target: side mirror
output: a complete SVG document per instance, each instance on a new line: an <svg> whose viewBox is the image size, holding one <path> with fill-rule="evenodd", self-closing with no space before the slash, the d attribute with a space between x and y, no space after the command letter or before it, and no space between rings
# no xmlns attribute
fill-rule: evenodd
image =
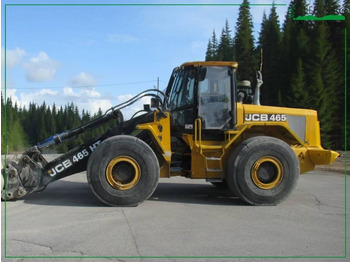
<svg viewBox="0 0 350 262"><path fill-rule="evenodd" d="M159 100L160 99L152 98L151 98L151 102L150 107L153 108L159 108L159 103L160 105Z"/></svg>
<svg viewBox="0 0 350 262"><path fill-rule="evenodd" d="M143 105L144 109L143 110L147 112L151 112L150 105L149 104L145 104Z"/></svg>
<svg viewBox="0 0 350 262"><path fill-rule="evenodd" d="M167 116L164 112L160 106L160 101L161 103L160 99L156 98L152 98L151 100L151 104L150 107L152 108L156 108L159 112L158 116L159 115L163 117L166 118L167 118Z"/></svg>

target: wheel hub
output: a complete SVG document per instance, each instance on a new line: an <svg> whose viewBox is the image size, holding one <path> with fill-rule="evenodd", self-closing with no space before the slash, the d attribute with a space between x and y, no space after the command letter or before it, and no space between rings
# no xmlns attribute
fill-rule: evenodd
<svg viewBox="0 0 350 262"><path fill-rule="evenodd" d="M256 186L262 189L266 189L266 190L274 188L280 183L283 177L283 168L281 162L277 159L271 156L267 156L269 157L265 157L261 158L255 162L252 168L251 172L251 176L253 181Z"/></svg>
<svg viewBox="0 0 350 262"><path fill-rule="evenodd" d="M141 173L140 168L137 162L133 158L126 156L119 156L110 161L107 167L106 172L106 178L109 184L114 188L120 190L126 190L130 189L136 185L140 179L140 175Z"/></svg>

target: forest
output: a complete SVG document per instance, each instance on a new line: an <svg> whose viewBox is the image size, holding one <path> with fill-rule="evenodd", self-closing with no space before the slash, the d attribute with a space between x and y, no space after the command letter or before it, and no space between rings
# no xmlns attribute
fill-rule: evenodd
<svg viewBox="0 0 350 262"><path fill-rule="evenodd" d="M7 152L21 152L30 146L35 145L39 142L53 135L75 127L89 121L94 118L101 116L103 113L101 109L93 115L83 109L81 113L79 113L78 107L72 102L64 106L56 107L55 103L52 107L47 106L45 102L40 106L31 102L28 109L19 107L12 102L11 98L7 98L6 109L6 119L5 116L5 105L3 97L1 95L1 125L2 129L1 136L1 149L2 153ZM116 122L112 121L89 131L81 135L76 139L70 140L55 147L53 152L62 153L67 151L95 136L99 135L107 131ZM6 144L5 141L5 126L6 128Z"/></svg>
<svg viewBox="0 0 350 262"><path fill-rule="evenodd" d="M214 30L209 40L205 60L238 61L237 80L249 80L254 84L255 76L255 71L261 69L264 83L261 90L261 104L266 105L317 109L321 126L322 144L325 148L330 148L343 150L350 142L345 138L349 132L349 120L346 116L346 101L349 97L349 92L346 92L346 86L349 86L349 70L350 66L346 66L345 61L350 61L348 47L350 31L350 2L346 0L341 4L336 0L315 0L313 7L303 0L293 0L290 4L283 25L280 25L275 6L272 6L268 16L264 13L257 42L254 42L252 17L248 0L244 0L240 7L235 29L235 35L231 35L231 30L227 20L219 38ZM329 15L341 15L346 18L342 21L298 21L293 19L311 14L316 17L323 17Z"/></svg>
<svg viewBox="0 0 350 262"><path fill-rule="evenodd" d="M272 5L268 16L264 13L258 39L254 40L253 33L254 29L248 0L244 0L240 8L234 31L234 36L227 19L218 38L215 29L209 38L205 60L210 61L237 61L239 65L237 73L237 80L251 80L254 86L256 70L262 69L264 83L261 92L261 105L307 108L317 110L321 125L322 147L343 150L349 145L345 134L349 133L349 121L346 117L346 101L349 97L346 87L349 83L348 75L350 66L347 67L345 61L350 61L348 46L350 31L350 3L346 0L341 3L335 0L315 0L313 6L309 6L304 0L293 0L290 4L283 25L280 25L279 18L276 11L276 6ZM5 98L1 94L1 153L19 152L54 134L70 129L103 114L101 110L93 115L84 110L80 111L72 102L64 106L56 107L56 105L48 106L44 101L42 105L31 103L28 108L20 107L9 98ZM64 152L80 144L88 137L99 134L107 130L112 123L102 126L54 148L55 152ZM328 15L341 15L346 18L342 21L298 21L293 18L310 14L310 9L315 17L322 17Z"/></svg>

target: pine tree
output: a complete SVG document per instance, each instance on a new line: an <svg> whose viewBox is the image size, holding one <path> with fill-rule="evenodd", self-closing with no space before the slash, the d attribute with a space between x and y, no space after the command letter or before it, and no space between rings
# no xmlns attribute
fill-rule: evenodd
<svg viewBox="0 0 350 262"><path fill-rule="evenodd" d="M243 0L243 2L239 9L239 13L236 25L236 35L234 41L235 45L235 49L236 59L238 63L239 68L237 72L237 76L239 80L251 80L255 79L255 72L258 68L254 54L254 49L253 28L252 17L250 13L249 0Z"/></svg>
<svg viewBox="0 0 350 262"><path fill-rule="evenodd" d="M335 142L337 148L344 150L345 146L345 123L347 120L347 134L349 134L349 120L344 118L344 111L346 111L345 104L345 100L349 101L349 92L347 92L347 97L345 97L345 56L347 59L347 65L350 60L350 54L348 46L349 46L350 24L350 0L344 0L341 9L339 1L325 1L326 10L324 14L340 14L345 16L345 21L327 21L327 25L329 33L328 37L328 41L331 45L336 57L336 61L338 66L337 71L334 72L338 74L338 79L335 79L335 85L338 108L333 120L337 123L338 130L333 133L338 134ZM347 33L347 46L345 49L345 29ZM347 75L349 80L349 66L347 66ZM348 147L350 144L349 139L347 139L348 143ZM344 132L340 132L340 130L344 130ZM347 88L349 85L347 83Z"/></svg>
<svg viewBox="0 0 350 262"><path fill-rule="evenodd" d="M337 113L340 104L338 100L338 94L342 86L341 80L342 78L342 74L341 70L335 49L338 44L333 43L331 33L334 29L328 22L318 21L313 24L312 46L310 54L310 59L312 67L309 70L309 93L313 95L310 101L318 112L322 128L321 132L323 145L327 147L338 147L339 136L337 131L341 129L341 122ZM320 17L327 15L327 12L334 12L338 9L337 5L332 4L333 1L324 1L316 0L314 7L314 14ZM329 11L332 6L336 9ZM325 2L328 2L329 6L325 6Z"/></svg>
<svg viewBox="0 0 350 262"><path fill-rule="evenodd" d="M28 141L27 137L19 120L18 118L11 123L11 129L8 129L7 138L7 142L8 148L10 152L20 152L24 150L28 147Z"/></svg>
<svg viewBox="0 0 350 262"><path fill-rule="evenodd" d="M314 9L313 14L317 17L321 17L325 15L325 13L324 0L315 0L314 5Z"/></svg>
<svg viewBox="0 0 350 262"><path fill-rule="evenodd" d="M225 27L222 30L222 32L219 45L218 46L218 60L223 61L231 61L235 60L234 57L234 53L233 40L231 36L231 29L230 31L228 20L226 19Z"/></svg>
<svg viewBox="0 0 350 262"><path fill-rule="evenodd" d="M50 134L48 133L47 126L47 109L45 101L44 101L42 105L40 106L39 111L39 117L38 117L40 120L38 128L38 134L39 138L38 141L41 141L47 138Z"/></svg>
<svg viewBox="0 0 350 262"><path fill-rule="evenodd" d="M340 1L336 0L324 0L324 11L325 15L334 15L339 14L339 11L340 7L338 3Z"/></svg>
<svg viewBox="0 0 350 262"><path fill-rule="evenodd" d="M213 30L212 38L210 39L209 40L206 55L206 61L215 61L219 60L218 55L218 41L216 35L215 30Z"/></svg>
<svg viewBox="0 0 350 262"><path fill-rule="evenodd" d="M310 24L305 21L296 21L287 14L283 28L283 32L281 56L282 61L280 65L281 73L281 79L283 79L283 87L280 91L282 99L281 105L286 105L290 103L290 99L286 100L285 98L293 97L291 85L292 76L295 75L298 67L299 59L301 59L304 71L305 80L309 80L309 71L311 67L309 59L310 49L310 41L309 36L312 31L310 27ZM289 6L289 10L294 9L294 17L303 16L306 14L306 4L305 0L293 0ZM294 106L298 106L298 101L295 101ZM304 92L308 92L306 88ZM309 84L306 81L306 86Z"/></svg>
<svg viewBox="0 0 350 262"><path fill-rule="evenodd" d="M344 0L343 6L342 8L343 12L342 13L345 17L344 28L341 32L342 37L341 42L342 47L341 47L343 59L340 60L344 66L342 67L344 74L344 78L342 78L343 84L346 87L341 88L343 97L345 97L345 89L347 90L346 94L346 98L349 104L350 98L350 93L349 89L350 85L350 65L349 67L350 59L350 4L350 0ZM350 141L349 137L350 133L350 118L347 112L347 118L340 120L343 124L342 128L345 132L344 137L347 137L346 142L347 140L346 148L349 149L350 147ZM344 104L344 100L340 100L343 102L339 108L338 114L346 116L344 111L348 111ZM345 140L342 144L344 150L345 144ZM346 73L345 70L345 56L346 58ZM346 131L345 128L345 120L346 122ZM347 76L345 83L345 75ZM345 34L346 31L346 36Z"/></svg>
<svg viewBox="0 0 350 262"><path fill-rule="evenodd" d="M268 20L264 13L261 29L259 40L259 44L258 49L262 48L263 52L263 65L262 69L264 85L263 83L263 91L261 97L261 103L269 105L279 105L278 97L280 90L281 86L283 86L282 80L280 77L281 73L280 69L281 65L281 39L282 37L279 24L278 16L276 12L276 7L272 6L270 14Z"/></svg>
<svg viewBox="0 0 350 262"><path fill-rule="evenodd" d="M297 62L295 72L291 77L290 86L291 90L290 94L287 98L287 105L291 107L295 107L295 104L297 100L298 102L298 107L305 108L309 108L309 95L305 91L306 88L304 70L302 60L300 57Z"/></svg>
<svg viewBox="0 0 350 262"><path fill-rule="evenodd" d="M6 128L5 115L5 106L4 99L1 92L1 152L3 155L6 151L6 146L4 145L8 143L7 142L5 138L5 133L6 131L5 126Z"/></svg>
<svg viewBox="0 0 350 262"><path fill-rule="evenodd" d="M8 97L5 105L3 97L2 98L1 102L2 126L2 132L1 136L2 142L2 153L9 152L18 152L22 150L27 147L28 143L28 139L20 120L21 120L22 116L20 115L22 111L20 107L18 107L17 103L13 104L12 99ZM6 117L6 123L4 122ZM6 141L4 140L6 135ZM5 128L6 125L6 130Z"/></svg>
<svg viewBox="0 0 350 262"><path fill-rule="evenodd" d="M211 39L209 39L207 47L206 55L205 60L208 61L212 61L213 53L213 49Z"/></svg>
<svg viewBox="0 0 350 262"><path fill-rule="evenodd" d="M268 23L267 15L266 14L264 10L263 15L261 26L261 28L259 36L258 46L259 48L263 46L267 39Z"/></svg>

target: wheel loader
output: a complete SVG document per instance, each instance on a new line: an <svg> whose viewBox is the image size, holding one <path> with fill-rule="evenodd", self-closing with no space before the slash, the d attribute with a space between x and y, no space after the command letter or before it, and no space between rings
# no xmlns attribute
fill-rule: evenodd
<svg viewBox="0 0 350 262"><path fill-rule="evenodd" d="M260 105L259 98L262 79L259 71L257 75L257 83L253 91L249 81L236 81L237 62L187 62L173 70L166 90L149 89L122 103L107 110L104 115L70 130L52 136L30 148L18 159L7 164L2 172L5 183L1 198L7 200L18 199L34 192L44 190L48 184L76 173L86 171L89 186L98 199L109 206L135 206L150 197L156 188L160 177L182 176L193 179L203 179L217 186L226 186L242 200L251 205L276 205L287 197L295 187L300 174L313 170L316 165L330 164L338 157L338 153L321 147L319 122L317 112L313 110L265 106ZM89 140L50 162L44 158L43 152L48 148L74 138L109 121L113 121L113 126L107 132ZM131 119L124 121L122 110L144 97L150 97L151 105L145 105L143 111L135 114Z"/></svg>

